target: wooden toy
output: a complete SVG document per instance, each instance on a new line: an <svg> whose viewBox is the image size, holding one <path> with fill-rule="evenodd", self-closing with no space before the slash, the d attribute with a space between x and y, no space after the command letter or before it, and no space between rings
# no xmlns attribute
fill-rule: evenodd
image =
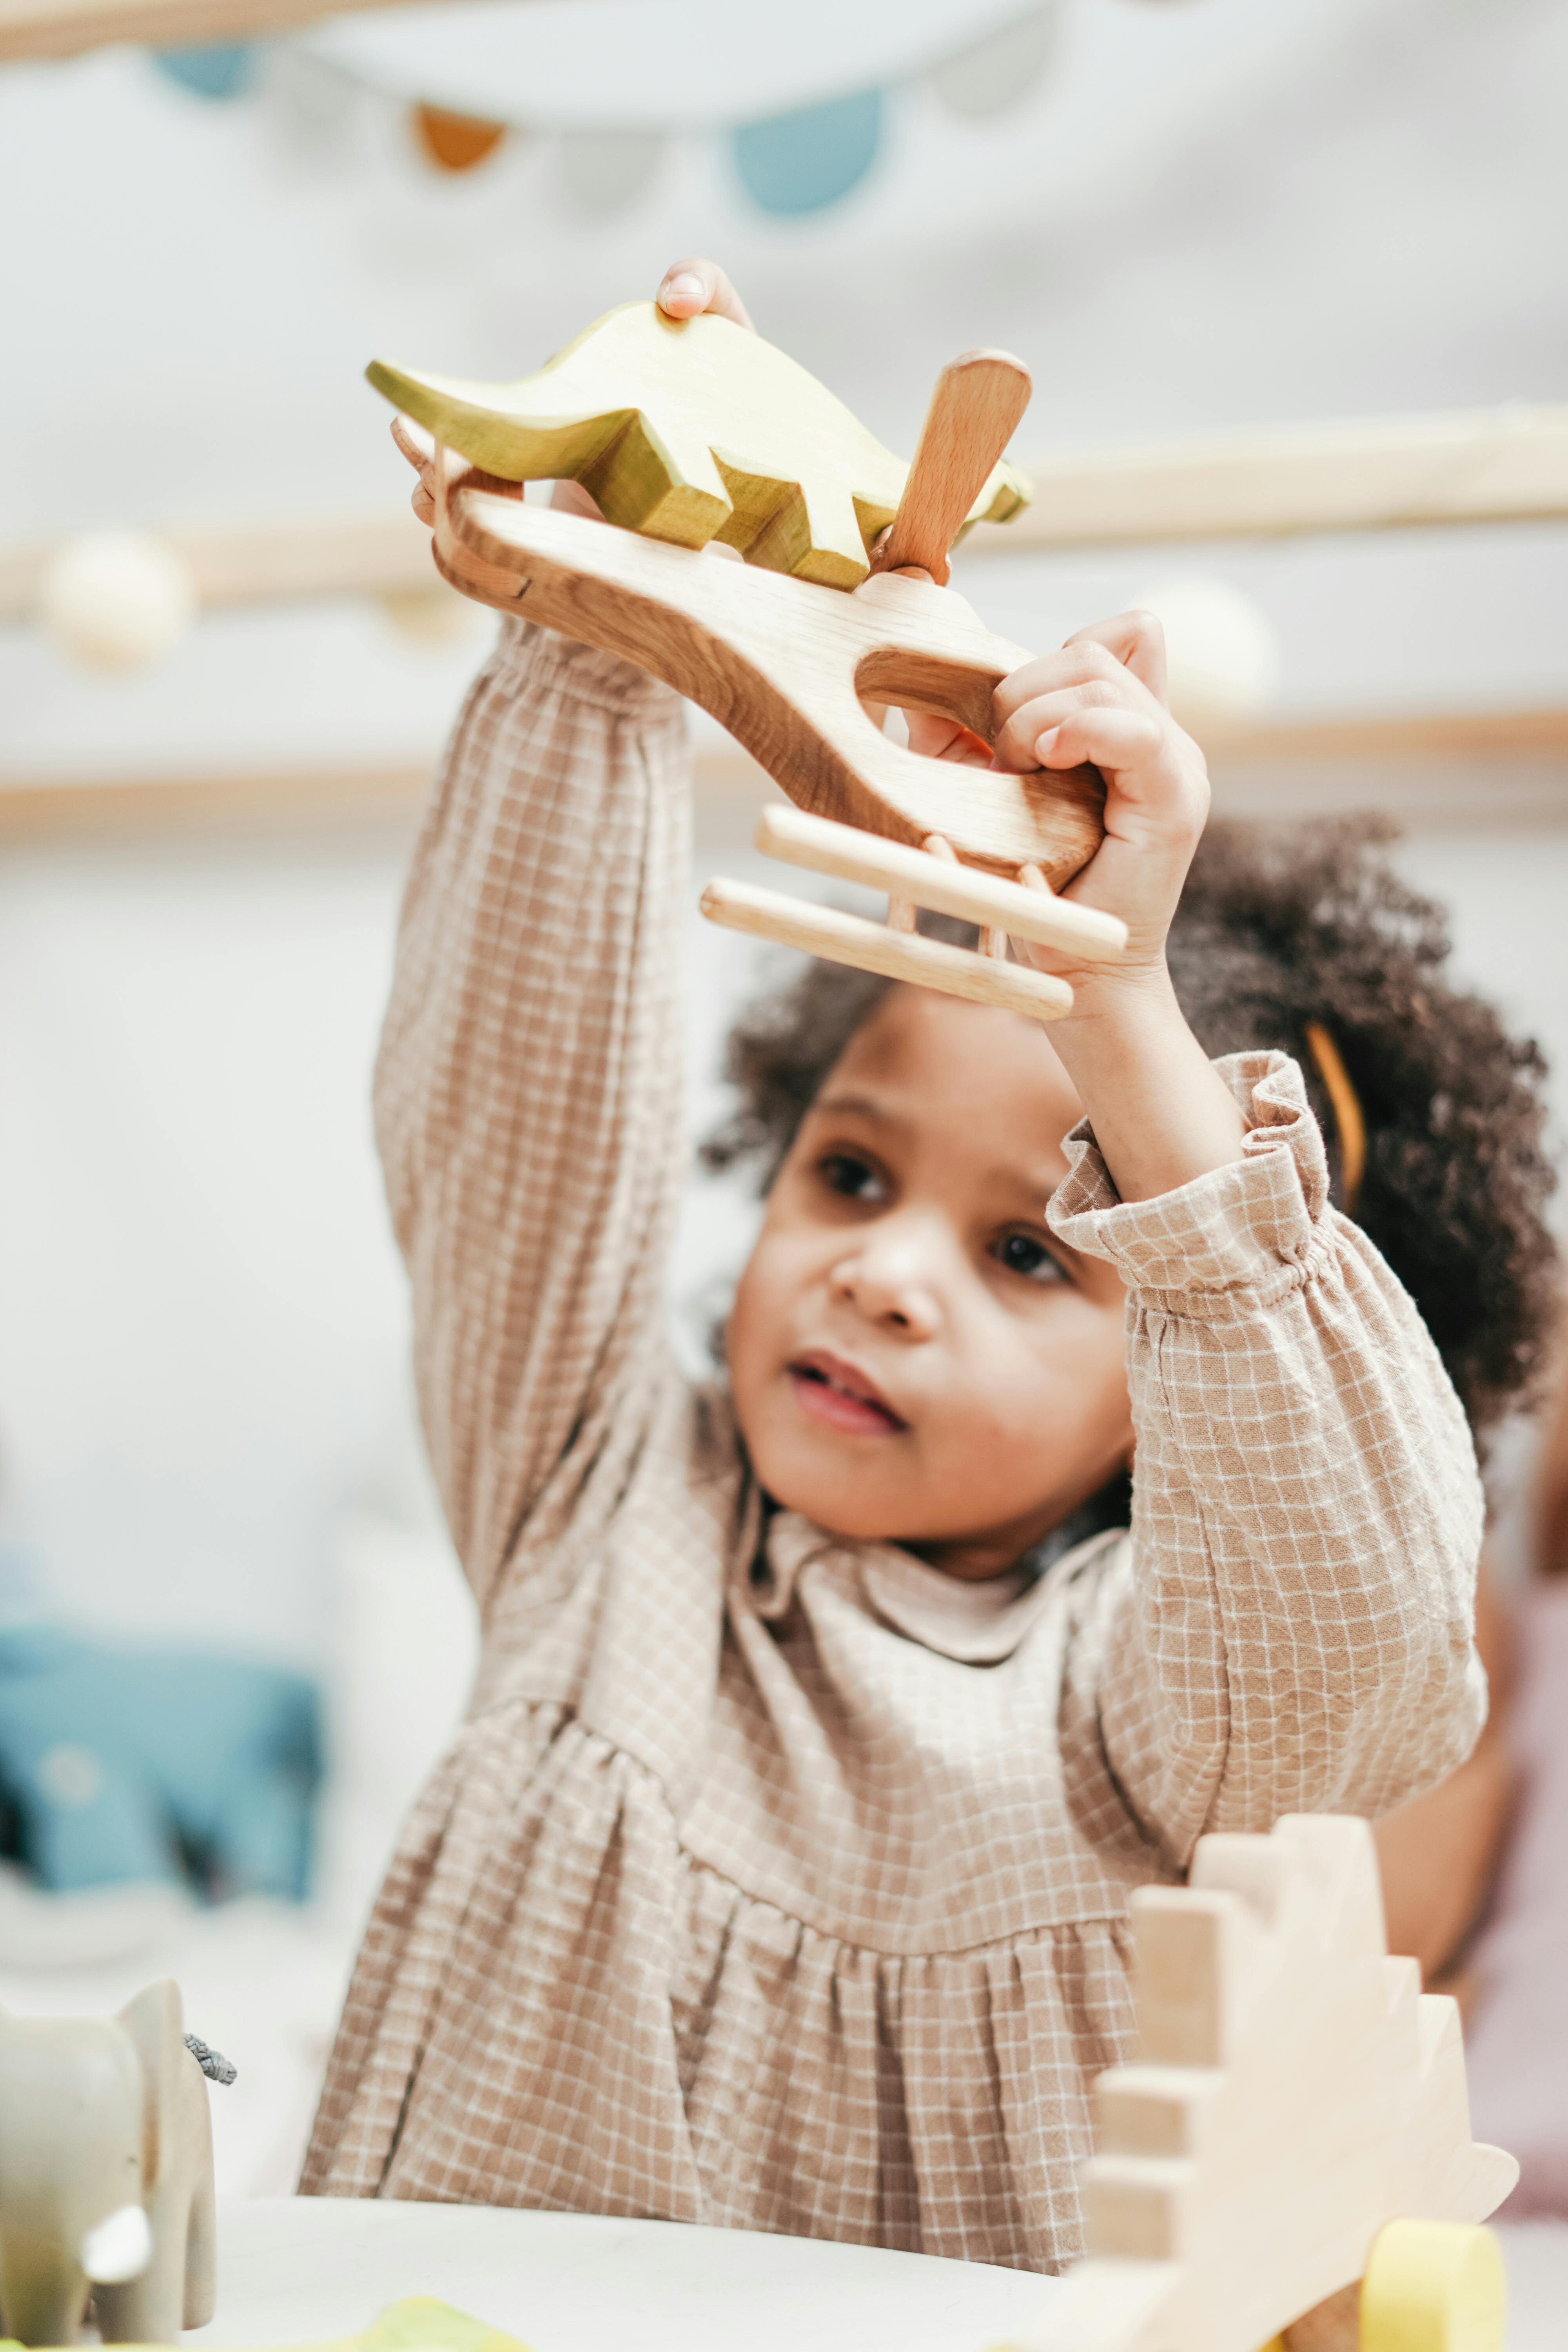
<svg viewBox="0 0 1568 2352"><path fill-rule="evenodd" d="M1503 2352L1501 2261L1490 2234L1475 2227L1504 2199L1519 2175L1512 2158L1470 2140L1462 2042L1455 2002L1420 1993L1416 1963L1387 1956L1375 1852L1367 1823L1340 1816L1282 1819L1268 1837L1215 1833L1199 1840L1186 1888L1146 1887L1133 1894L1138 2046L1134 2062L1102 2074L1096 2086L1100 2144L1085 2179L1089 2252L1017 2352Z"/></svg>
<svg viewBox="0 0 1568 2352"><path fill-rule="evenodd" d="M210 2123L204 2071L184 2044L179 1990L167 1980L149 1986L113 2019L18 2019L0 2011L0 2327L26 2346L75 2343L90 2295L100 2336L105 2342L177 2343L182 2327L203 2326L212 2315L215 2293L215 2207Z"/></svg>
<svg viewBox="0 0 1568 2352"><path fill-rule="evenodd" d="M753 563L838 588L854 588L868 575L870 546L894 518L908 471L836 398L787 355L734 322L710 313L677 322L650 302L630 302L605 314L532 375L507 387L415 373L373 362L367 377L395 406L473 465L505 481L569 478L583 484L609 522L690 549L719 540ZM957 520L1007 519L1028 497L1023 478L997 461L965 498ZM1013 414L995 444L1004 446L1017 420Z"/></svg>
<svg viewBox="0 0 1568 2352"><path fill-rule="evenodd" d="M1024 487L999 461L1028 393L1027 373L1005 353L972 352L942 372L913 465L905 471L806 375L752 335L716 317L675 323L647 304L612 313L537 375L501 392L373 366L376 386L438 436L429 450L400 419L395 437L426 483L437 567L462 592L639 664L718 718L815 824L770 812L758 836L765 852L889 892L887 925L723 880L709 885L702 905L710 919L839 961L1050 1020L1071 1007L1068 982L1006 959L1010 935L1085 960L1118 955L1126 939L1120 922L1055 895L1093 853L1101 835L1104 782L1092 768L1017 774L940 762L889 740L879 721L887 703L948 715L989 742L993 689L1028 653L990 634L944 582L948 550L968 519L1020 502ZM565 474L582 482L624 528L521 502L521 478ZM939 908L983 926L982 954L920 937L915 908ZM900 563L923 565L931 582L901 576Z"/></svg>

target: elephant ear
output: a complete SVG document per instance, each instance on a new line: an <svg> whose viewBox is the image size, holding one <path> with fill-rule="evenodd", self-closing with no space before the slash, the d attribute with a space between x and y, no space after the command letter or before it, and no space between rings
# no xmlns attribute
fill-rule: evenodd
<svg viewBox="0 0 1568 2352"><path fill-rule="evenodd" d="M182 2065L194 2064L184 2041L183 2002L178 1987L172 1979L161 1979L146 1987L119 2011L118 2022L131 2038L141 2062L144 2081L142 2192L148 2195L157 2183L162 2158L162 2128L165 2118L174 2119Z"/></svg>

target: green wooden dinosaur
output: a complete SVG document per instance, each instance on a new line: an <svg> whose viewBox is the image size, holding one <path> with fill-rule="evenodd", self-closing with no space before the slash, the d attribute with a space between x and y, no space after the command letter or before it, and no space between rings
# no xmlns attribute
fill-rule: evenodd
<svg viewBox="0 0 1568 2352"><path fill-rule="evenodd" d="M710 313L674 322L651 303L637 302L610 310L532 375L503 387L411 373L374 361L369 381L398 409L471 463L506 481L571 478L591 493L611 523L694 549L717 539L754 564L848 591L868 576L870 546L893 518L909 468L871 436L846 407L787 355L751 332ZM986 479L968 520L1005 520L1029 499L1027 479L1003 460Z"/></svg>

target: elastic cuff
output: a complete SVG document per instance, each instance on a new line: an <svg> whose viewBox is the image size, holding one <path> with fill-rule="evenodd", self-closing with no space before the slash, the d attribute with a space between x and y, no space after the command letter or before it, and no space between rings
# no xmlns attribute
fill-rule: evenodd
<svg viewBox="0 0 1568 2352"><path fill-rule="evenodd" d="M1048 1208L1050 1227L1072 1248L1111 1264L1131 1289L1157 1294L1172 1313L1202 1313L1204 1300L1218 1305L1240 1292L1280 1292L1299 1283L1328 1247L1321 1229L1329 1209L1329 1178L1322 1137L1309 1106L1300 1071L1290 1056L1274 1051L1235 1054L1214 1063L1247 1120L1243 1158L1148 1202L1121 1203L1086 1119L1066 1139L1070 1173Z"/></svg>

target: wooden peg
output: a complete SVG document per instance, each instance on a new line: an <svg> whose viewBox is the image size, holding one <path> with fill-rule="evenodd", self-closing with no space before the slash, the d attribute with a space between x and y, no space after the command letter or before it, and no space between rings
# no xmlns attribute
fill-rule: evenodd
<svg viewBox="0 0 1568 2352"><path fill-rule="evenodd" d="M719 877L707 886L700 901L702 914L716 924L857 968L975 1002L997 1005L1038 1021L1052 1021L1070 1011L1074 995L1068 982L1026 967L991 961L967 950L850 914Z"/></svg>
<svg viewBox="0 0 1568 2352"><path fill-rule="evenodd" d="M941 835L928 835L924 849L900 844L793 809L771 807L762 812L754 838L759 851L783 861L889 893L889 901L926 907L994 930L1057 949L1087 961L1115 959L1126 943L1126 928L1114 917L960 864L950 842Z"/></svg>
<svg viewBox="0 0 1568 2352"><path fill-rule="evenodd" d="M948 552L1026 408L1032 389L1029 373L1021 362L1001 351L975 350L950 362L940 374L891 526L873 554L873 571L881 572L910 565L921 566L940 586L949 580Z"/></svg>

